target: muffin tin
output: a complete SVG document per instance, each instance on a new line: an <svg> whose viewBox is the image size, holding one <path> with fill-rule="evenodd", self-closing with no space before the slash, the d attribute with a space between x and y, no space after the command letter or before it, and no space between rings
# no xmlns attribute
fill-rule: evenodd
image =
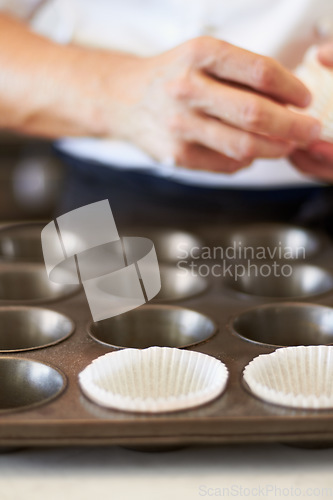
<svg viewBox="0 0 333 500"><path fill-rule="evenodd" d="M333 344L333 246L327 238L311 231L281 225L207 228L199 228L192 234L170 228L165 230L150 228L122 230L122 236L144 235L154 241L161 266L162 289L159 295L148 304L116 317L93 323L85 296L80 287L54 285L47 280L40 245L40 232L44 224L32 223L1 227L0 232L0 378L2 385L0 393L0 447L16 446L103 445L146 446L153 447L195 444L246 442L277 442L327 444L333 441L333 411L301 410L276 406L262 401L253 396L242 381L243 368L257 355L274 351L277 346L320 344ZM103 408L87 399L79 388L78 375L94 358L121 347L147 347L153 345L180 347L209 354L224 362L230 372L226 390L221 396L204 406L184 411L152 415L129 413ZM241 240L242 245L273 248L277 245L291 247L294 259L276 258L279 265L292 266L292 275L287 278L249 276L248 280L232 279L230 274L247 263L241 254L230 256L222 261L212 250L215 245L224 250ZM271 261L258 259L258 254L251 264L272 265ZM297 260L296 246L305 248L305 255ZM223 264L230 269L221 277L218 272ZM193 248L190 260L183 258ZM177 261L182 261L180 268L176 269Z"/></svg>

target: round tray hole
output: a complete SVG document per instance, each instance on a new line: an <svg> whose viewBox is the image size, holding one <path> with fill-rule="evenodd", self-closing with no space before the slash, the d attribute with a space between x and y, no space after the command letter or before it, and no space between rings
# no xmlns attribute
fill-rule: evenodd
<svg viewBox="0 0 333 500"><path fill-rule="evenodd" d="M171 266L162 264L159 266L161 281L161 289L157 296L153 300L154 302L167 301L175 301L189 298L199 294L205 291L208 285L207 280L200 276L191 274L190 271L179 270L178 268ZM100 277L98 285L99 289L106 293L114 294L114 289L110 285L110 280Z"/></svg>
<svg viewBox="0 0 333 500"><path fill-rule="evenodd" d="M65 387L65 378L59 371L43 363L20 358L6 357L0 359L0 378L1 382L0 401L0 411L9 410L29 409L32 407L43 404L48 402L60 394Z"/></svg>
<svg viewBox="0 0 333 500"><path fill-rule="evenodd" d="M207 289L208 283L206 279L198 275L192 275L188 269L188 271L180 270L172 266L160 265L161 289L154 301L158 301L179 300L189 298L197 295L203 292Z"/></svg>
<svg viewBox="0 0 333 500"><path fill-rule="evenodd" d="M303 260L312 257L320 251L324 243L324 239L311 230L301 228L282 224L251 224L253 225L240 226L236 229L230 231L226 231L222 237L220 243L223 248L232 248L236 247L238 255L243 259L248 259L250 254L253 261L252 251L255 255L264 251L266 259L277 260Z"/></svg>
<svg viewBox="0 0 333 500"><path fill-rule="evenodd" d="M248 340L258 343L279 346L316 345L333 343L333 308L318 305L293 303L280 303L261 306L244 312L235 318L232 323L232 327L235 333Z"/></svg>
<svg viewBox="0 0 333 500"><path fill-rule="evenodd" d="M81 289L78 285L68 285L55 283L49 280L44 264L17 264L19 263L0 268L0 302L12 302L29 303L55 300L69 295Z"/></svg>
<svg viewBox="0 0 333 500"><path fill-rule="evenodd" d="M208 339L216 332L217 328L214 322L209 318L198 312L183 308L171 306L148 305L108 319L93 323L89 326L89 332L93 339L104 344L114 347L121 348L145 348L153 346L170 347L187 347L199 343Z"/></svg>
<svg viewBox="0 0 333 500"><path fill-rule="evenodd" d="M259 261L255 264L256 268L250 266L247 270L235 279L235 275L231 278L227 278L226 282L229 287L238 292L250 295L271 298L304 298L319 295L327 292L333 289L333 276L327 271L316 266L301 264L290 265L283 275L281 270L274 274L272 263L264 263ZM268 269L270 269L270 275L268 275Z"/></svg>
<svg viewBox="0 0 333 500"><path fill-rule="evenodd" d="M7 262L19 262L44 263L43 251L42 248L41 235L43 228L49 223L46 221L44 222L35 222L19 223L1 228L0 231L0 260ZM71 234L67 233L66 238L67 245L71 243L73 247L77 244L78 238L75 234Z"/></svg>
<svg viewBox="0 0 333 500"><path fill-rule="evenodd" d="M159 262L170 263L176 263L184 259L187 261L191 251L195 248L201 249L203 246L203 241L198 237L188 232L169 229L145 228L134 228L126 231L126 235L134 236L143 236L152 240L154 244L156 252Z"/></svg>
<svg viewBox="0 0 333 500"><path fill-rule="evenodd" d="M53 345L69 337L74 332L74 323L67 317L55 311L40 308L20 307L11 307L9 308L0 308L0 352L6 352L30 350Z"/></svg>
<svg viewBox="0 0 333 500"><path fill-rule="evenodd" d="M0 230L0 257L2 260L13 261L36 262L43 262L43 255L41 243L41 232L43 228L47 223L35 223L31 223L17 224L5 227Z"/></svg>

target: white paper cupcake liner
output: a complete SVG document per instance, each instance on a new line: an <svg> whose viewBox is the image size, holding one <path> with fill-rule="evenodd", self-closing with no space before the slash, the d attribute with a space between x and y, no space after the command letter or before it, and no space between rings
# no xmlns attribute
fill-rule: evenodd
<svg viewBox="0 0 333 500"><path fill-rule="evenodd" d="M146 349L126 349L108 353L96 359L79 374L79 383L84 394L96 403L103 406L127 411L142 412L165 412L181 410L201 405L217 397L225 388L228 377L228 370L222 362L210 356L201 353L171 348L154 346Z"/></svg>
<svg viewBox="0 0 333 500"><path fill-rule="evenodd" d="M271 403L291 407L309 409L322 409L333 408L333 346L318 345L314 346L302 346L281 348L270 354L262 355L255 358L244 369L243 376L252 393L261 399Z"/></svg>
<svg viewBox="0 0 333 500"><path fill-rule="evenodd" d="M322 124L321 138L326 141L333 142L333 70L324 66L318 61L317 56L318 47L314 46L307 51L301 64L295 71L296 76L305 84L312 94L312 100L310 106L303 112L320 120Z"/></svg>

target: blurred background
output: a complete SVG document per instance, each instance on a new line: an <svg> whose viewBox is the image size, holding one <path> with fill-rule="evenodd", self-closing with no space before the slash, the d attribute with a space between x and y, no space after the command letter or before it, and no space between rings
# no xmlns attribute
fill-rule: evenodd
<svg viewBox="0 0 333 500"><path fill-rule="evenodd" d="M0 133L0 221L51 219L53 214L56 201L62 190L65 168L57 158L50 142L32 139L6 133Z"/></svg>

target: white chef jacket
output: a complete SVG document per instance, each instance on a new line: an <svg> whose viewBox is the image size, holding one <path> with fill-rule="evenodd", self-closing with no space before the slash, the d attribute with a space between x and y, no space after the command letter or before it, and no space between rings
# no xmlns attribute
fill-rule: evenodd
<svg viewBox="0 0 333 500"><path fill-rule="evenodd" d="M333 35L333 0L115 0L0 0L0 9L8 11L28 21L34 30L60 43L70 43L125 51L143 56L153 55L169 49L187 40L202 35L210 35L255 52L275 58L291 69L300 62L305 51L309 46L319 42L318 27ZM258 159L248 168L231 175L216 173L193 171L168 164L158 164L145 153L133 145L122 141L85 138L65 138L58 142L60 148L73 155L98 161L105 164L124 168L148 170L155 175L167 176L179 182L213 187L248 188L264 188L314 185L319 183L297 171L286 159Z"/></svg>

